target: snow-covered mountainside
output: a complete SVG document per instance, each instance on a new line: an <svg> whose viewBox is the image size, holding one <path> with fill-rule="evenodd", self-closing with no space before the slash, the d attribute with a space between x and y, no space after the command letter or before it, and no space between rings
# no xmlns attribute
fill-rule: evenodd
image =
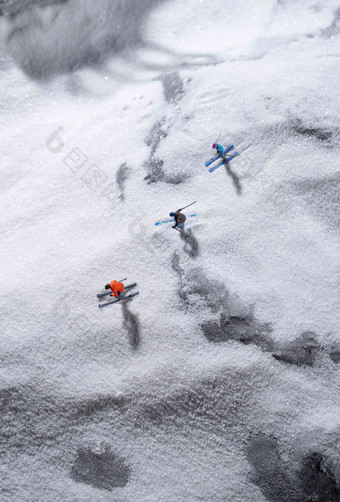
<svg viewBox="0 0 340 502"><path fill-rule="evenodd" d="M308 502L340 502L339 179L339 113L340 12L338 1L298 0L168 0L70 0L62 2L1 2L0 102L2 139L0 176L1 276L1 500L5 502L132 502ZM96 296L108 281L125 278L137 284L138 297L99 310ZM213 155L212 144L217 138L225 146L232 144L242 154L210 174L205 164ZM183 233L155 223L195 200Z"/></svg>

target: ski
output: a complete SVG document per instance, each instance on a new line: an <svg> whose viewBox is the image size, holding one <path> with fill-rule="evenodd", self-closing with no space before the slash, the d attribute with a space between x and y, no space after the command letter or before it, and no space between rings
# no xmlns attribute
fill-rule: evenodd
<svg viewBox="0 0 340 502"><path fill-rule="evenodd" d="M97 294L97 298L101 298L106 296L112 294L111 288L109 291L102 293ZM137 285L137 283L135 283L125 286L125 290L129 289ZM120 280L119 282L121 282Z"/></svg>
<svg viewBox="0 0 340 502"><path fill-rule="evenodd" d="M104 303L98 305L99 308L103 308L104 307L115 303L123 300L127 300L134 297L135 296L139 294L139 292L135 292L137 293L131 293L130 295L126 296L122 296L112 301Z"/></svg>
<svg viewBox="0 0 340 502"><path fill-rule="evenodd" d="M206 168L207 167L220 158L219 154L218 156L217 156L206 163L205 164ZM223 153L224 155L228 152L233 148L233 145L231 145L225 149Z"/></svg>
<svg viewBox="0 0 340 502"><path fill-rule="evenodd" d="M206 168L207 167L212 164L212 163L220 158L221 157L217 156L216 157L205 163Z"/></svg>
<svg viewBox="0 0 340 502"><path fill-rule="evenodd" d="M209 169L210 174L211 173L213 172L221 166L227 162L228 162L238 155L238 152L235 152L234 154L229 157L225 160L224 159L221 163L214 167Z"/></svg>
<svg viewBox="0 0 340 502"><path fill-rule="evenodd" d="M159 225L167 223L174 222L175 220L174 218L170 218L172 219L164 220L160 221L155 223L155 226L159 226ZM193 217L197 216L197 213L194 213L187 216L188 217Z"/></svg>

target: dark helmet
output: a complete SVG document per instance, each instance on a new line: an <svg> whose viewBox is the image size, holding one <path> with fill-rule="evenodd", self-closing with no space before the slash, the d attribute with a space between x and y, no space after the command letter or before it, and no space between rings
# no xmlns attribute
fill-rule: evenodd
<svg viewBox="0 0 340 502"><path fill-rule="evenodd" d="M212 148L217 148L217 144L215 142L212 146Z"/></svg>
<svg viewBox="0 0 340 502"><path fill-rule="evenodd" d="M106 290L111 288L110 284L106 284L105 287Z"/></svg>
<svg viewBox="0 0 340 502"><path fill-rule="evenodd" d="M173 211L169 213L170 218L171 217L174 217L175 215L175 214Z"/></svg>

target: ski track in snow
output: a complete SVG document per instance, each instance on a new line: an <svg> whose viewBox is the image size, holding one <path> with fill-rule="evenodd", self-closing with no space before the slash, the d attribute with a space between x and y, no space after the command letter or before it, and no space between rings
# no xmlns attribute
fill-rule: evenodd
<svg viewBox="0 0 340 502"><path fill-rule="evenodd" d="M114 1L69 0L64 2L0 2L1 125L5 133L0 171L2 252L1 335L1 501L155 501L270 502L340 501L339 212L339 9L336 2L252 0L238 2L204 1ZM98 309L96 295L111 279L125 277L138 283L139 294L131 302ZM213 155L211 145L219 135L224 146L233 143L240 156L210 174L204 164ZM187 220L185 232L178 233L165 224L157 227L153 224L194 199L197 217Z"/></svg>

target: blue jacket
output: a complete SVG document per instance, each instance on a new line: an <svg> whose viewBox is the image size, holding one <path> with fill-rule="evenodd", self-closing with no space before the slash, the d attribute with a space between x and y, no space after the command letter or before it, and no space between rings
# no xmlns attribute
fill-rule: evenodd
<svg viewBox="0 0 340 502"><path fill-rule="evenodd" d="M217 143L216 144L216 150L218 154L222 155L224 154L224 150L223 146Z"/></svg>

